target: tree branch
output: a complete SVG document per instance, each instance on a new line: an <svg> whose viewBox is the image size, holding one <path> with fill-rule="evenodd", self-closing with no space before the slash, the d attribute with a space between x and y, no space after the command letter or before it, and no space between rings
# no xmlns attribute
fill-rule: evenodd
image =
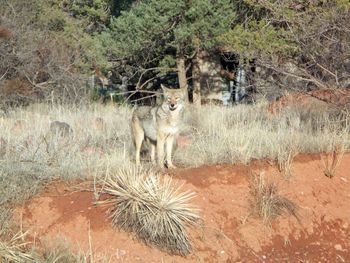
<svg viewBox="0 0 350 263"><path fill-rule="evenodd" d="M150 72L148 71L159 70L163 70L174 71L174 72L178 70L175 68L158 67L152 67L154 68L150 68L142 70L144 72L142 72L136 85L136 90L142 89L145 85L146 84L153 79L151 77L151 80L148 80L140 86L140 84L145 73Z"/></svg>

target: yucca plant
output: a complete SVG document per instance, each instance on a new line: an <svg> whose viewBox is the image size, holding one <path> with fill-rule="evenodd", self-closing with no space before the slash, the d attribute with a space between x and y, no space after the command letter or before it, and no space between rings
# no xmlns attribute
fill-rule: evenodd
<svg viewBox="0 0 350 263"><path fill-rule="evenodd" d="M199 219L198 210L188 203L196 194L189 191L180 192L182 185L173 186L171 177L161 175L146 169L129 167L129 168L119 170L118 172L106 179L104 192L110 195L109 199L100 203L110 205L109 213L114 226L135 233L137 237L149 245L153 245L170 253L186 255L191 252L191 245L188 234L186 230L188 226L192 226L198 223Z"/></svg>

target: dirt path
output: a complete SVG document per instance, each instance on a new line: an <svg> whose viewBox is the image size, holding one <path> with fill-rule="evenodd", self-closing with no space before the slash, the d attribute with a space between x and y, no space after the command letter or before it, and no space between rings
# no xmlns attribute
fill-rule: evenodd
<svg viewBox="0 0 350 263"><path fill-rule="evenodd" d="M293 164L290 180L284 180L274 165L264 161L255 161L248 165L221 165L191 169L179 169L172 172L176 181L185 183L184 188L194 190L198 195L193 202L202 209L203 226L191 232L194 250L188 257L172 256L153 248L147 247L127 233L113 229L106 215L105 209L93 205L94 197L92 192L72 191L60 182L52 184L39 196L33 198L16 211L17 216L23 218L24 228L29 230L34 240L44 246L53 245L63 239L74 247L85 251L89 250L89 235L96 262L99 258L107 257L112 262L262 262L350 262L350 171L350 154L345 154L336 172L335 178L324 177L324 165L319 155L305 156L298 156ZM264 172L268 179L277 183L280 193L300 206L300 223L293 217L282 217L274 221L271 228L262 224L261 220L251 215L249 179L250 174Z"/></svg>

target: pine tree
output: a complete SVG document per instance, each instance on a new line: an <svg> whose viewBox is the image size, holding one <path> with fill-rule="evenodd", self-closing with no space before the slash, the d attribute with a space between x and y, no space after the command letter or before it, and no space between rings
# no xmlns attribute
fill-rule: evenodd
<svg viewBox="0 0 350 263"><path fill-rule="evenodd" d="M221 0L217 1L209 0L182 0L178 1L166 0L148 0L134 3L129 11L121 12L121 15L111 20L110 30L99 35L103 42L111 57L132 60L135 64L144 69L153 68L159 72L163 69L169 70L173 70L175 64L179 79L180 86L183 87L187 85L186 71L186 64L193 63L193 70L192 74L194 90L194 100L196 104L200 104L200 90L198 73L200 75L196 62L202 50L209 50L215 47L219 44L218 37L229 29L234 15L233 8L230 0Z"/></svg>

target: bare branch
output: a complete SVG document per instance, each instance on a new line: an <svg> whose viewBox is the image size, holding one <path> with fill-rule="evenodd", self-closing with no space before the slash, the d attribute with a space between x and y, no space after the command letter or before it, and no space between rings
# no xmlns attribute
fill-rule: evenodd
<svg viewBox="0 0 350 263"><path fill-rule="evenodd" d="M140 86L140 84L144 75L145 74L150 71L161 70L163 70L174 71L174 72L178 70L175 68L158 67L154 67L152 68L145 69L141 70L143 71L140 76L137 84L136 85L136 90L142 89L144 86L144 84Z"/></svg>
<svg viewBox="0 0 350 263"><path fill-rule="evenodd" d="M150 98L157 96L156 94L152 95L151 95L140 98L139 99L131 100L131 102L136 102L144 100Z"/></svg>

